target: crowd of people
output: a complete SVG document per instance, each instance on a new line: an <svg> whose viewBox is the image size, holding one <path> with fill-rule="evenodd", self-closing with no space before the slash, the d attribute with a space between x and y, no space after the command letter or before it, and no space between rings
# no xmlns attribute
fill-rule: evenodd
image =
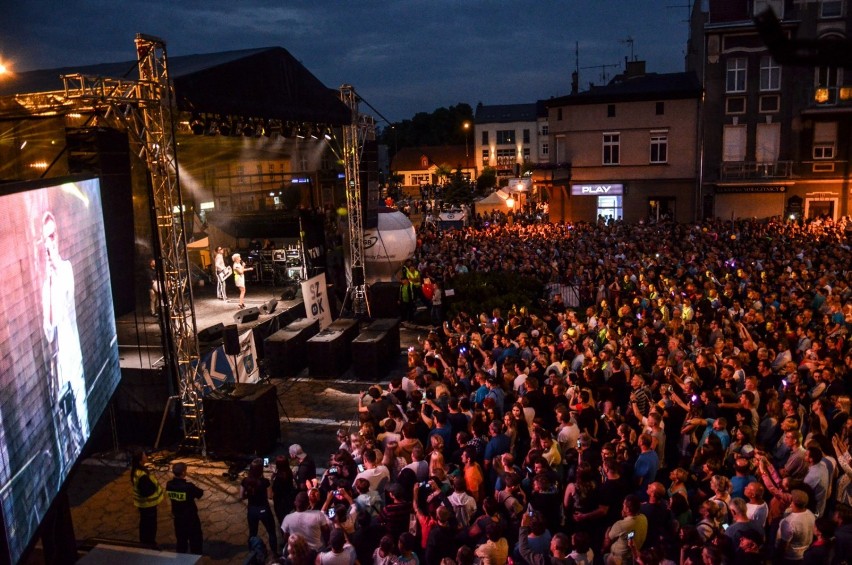
<svg viewBox="0 0 852 565"><path fill-rule="evenodd" d="M429 565L619 563L845 563L852 558L852 479L850 396L852 289L848 279L852 256L846 220L705 222L700 224L542 223L534 215L508 223L479 218L468 228L446 232L422 226L414 264L420 275L451 289L453 278L464 272L507 271L577 288L579 304L569 307L558 293L546 302L493 311L454 314L408 352L408 373L383 388L375 384L360 396L358 430L338 432L339 447L318 476L315 462L297 444L275 461L271 479L266 478L261 460L253 462L243 486L253 536L260 520L267 524L272 553L291 565L425 563ZM271 491L275 521L261 517L251 504L265 505Z"/></svg>

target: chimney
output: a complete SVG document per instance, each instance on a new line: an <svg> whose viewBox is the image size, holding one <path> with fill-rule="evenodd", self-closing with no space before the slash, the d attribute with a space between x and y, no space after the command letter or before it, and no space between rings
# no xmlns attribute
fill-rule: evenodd
<svg viewBox="0 0 852 565"><path fill-rule="evenodd" d="M646 62L644 61L628 61L626 64L626 69L624 74L625 78L631 78L643 76L646 74L645 68Z"/></svg>

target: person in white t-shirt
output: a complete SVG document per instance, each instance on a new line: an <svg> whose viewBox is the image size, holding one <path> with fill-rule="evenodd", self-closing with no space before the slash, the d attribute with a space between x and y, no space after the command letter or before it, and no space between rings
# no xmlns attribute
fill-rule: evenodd
<svg viewBox="0 0 852 565"><path fill-rule="evenodd" d="M384 486L390 479L390 473L387 467L383 465L377 464L377 457L375 451L369 450L362 453L362 459L365 469L356 475L355 480L362 478L367 480L370 484L370 490L376 491L381 495L384 491Z"/></svg>

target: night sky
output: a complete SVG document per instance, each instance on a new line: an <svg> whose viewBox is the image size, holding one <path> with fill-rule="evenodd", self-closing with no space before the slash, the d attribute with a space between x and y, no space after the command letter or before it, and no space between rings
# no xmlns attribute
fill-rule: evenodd
<svg viewBox="0 0 852 565"><path fill-rule="evenodd" d="M0 14L0 59L16 71L134 60L134 36L139 32L164 38L170 56L273 46L285 48L331 89L351 83L364 100L391 122L460 103L508 104L525 103L570 93L571 72L577 67L575 47L578 43L581 89L619 73L632 49L626 38L633 38L633 55L647 62L648 72L682 72L688 29L688 0L520 0L516 1L452 0L347 1L299 0L167 0L6 0Z"/></svg>

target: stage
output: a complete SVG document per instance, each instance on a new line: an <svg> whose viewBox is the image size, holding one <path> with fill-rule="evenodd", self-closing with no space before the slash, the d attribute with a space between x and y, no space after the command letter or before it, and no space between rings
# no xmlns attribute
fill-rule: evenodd
<svg viewBox="0 0 852 565"><path fill-rule="evenodd" d="M304 316L302 299L281 300L283 289L279 287L275 288L259 286L247 287L245 302L246 308L255 307L260 308L273 299L279 300L275 310L272 314L260 314L257 320L240 324L235 321L234 316L240 310L238 306L238 295L232 287L229 298L226 302L215 298L215 288L200 288L193 297L195 308L196 328L199 333L220 323L224 325L237 324L240 333L250 329L262 328L278 329L296 318ZM147 311L147 303L144 308L117 318L116 323L121 370L160 370L163 364L163 354L162 331L159 318L151 316ZM222 337L211 340L199 340L199 354L203 356L205 352L222 344Z"/></svg>

